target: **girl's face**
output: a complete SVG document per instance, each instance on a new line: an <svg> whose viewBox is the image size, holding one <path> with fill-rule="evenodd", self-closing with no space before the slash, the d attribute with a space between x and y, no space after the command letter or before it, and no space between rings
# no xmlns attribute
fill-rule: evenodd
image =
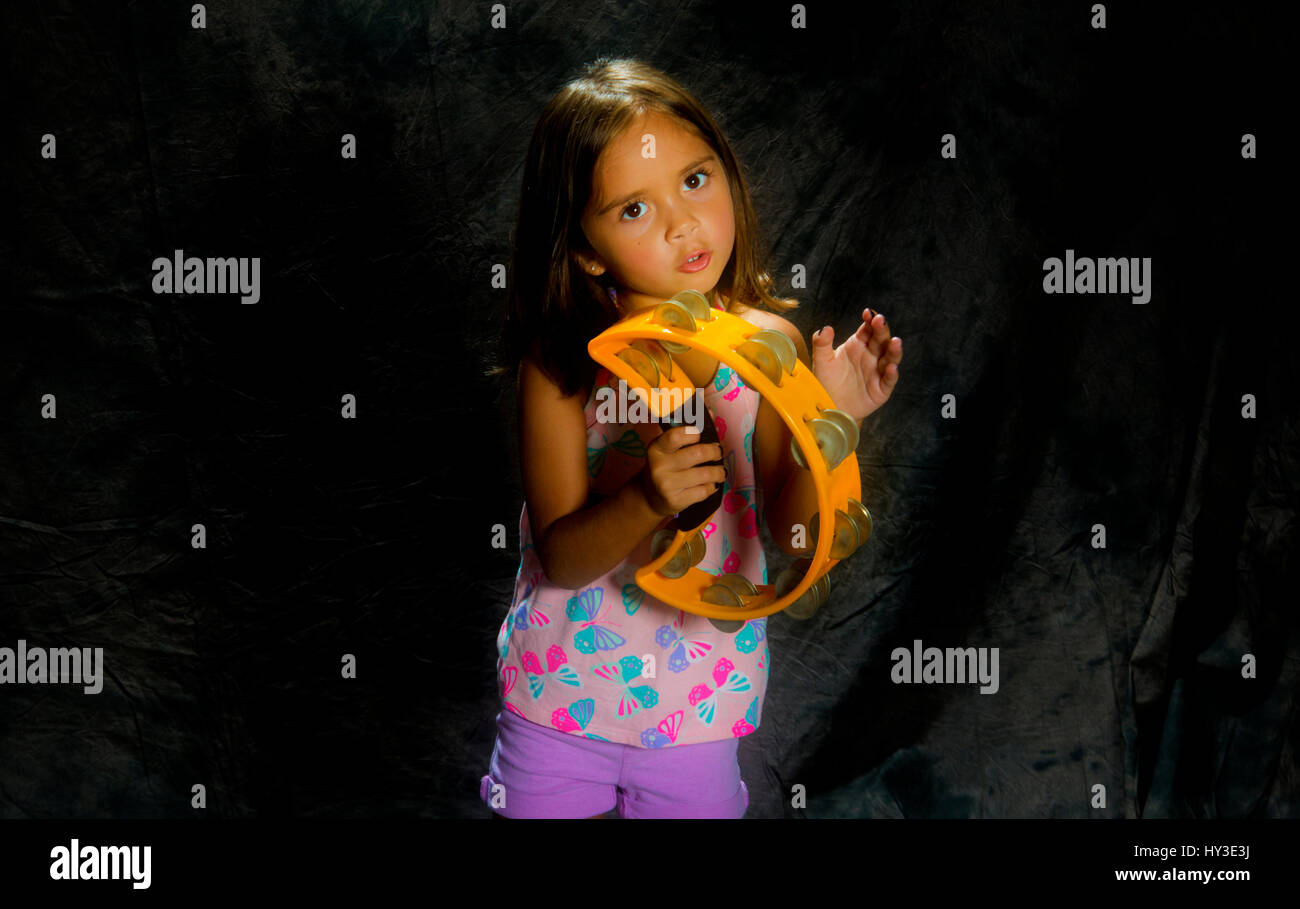
<svg viewBox="0 0 1300 909"><path fill-rule="evenodd" d="M591 249L575 256L587 274L598 275L608 272L617 284L620 303L626 313L657 304L683 290L694 289L706 294L712 291L731 256L735 235L734 213L727 178L719 159L707 143L676 119L651 111L637 119L600 154L593 175L592 194L580 222ZM651 147L645 135L654 136L653 157L645 157Z"/></svg>

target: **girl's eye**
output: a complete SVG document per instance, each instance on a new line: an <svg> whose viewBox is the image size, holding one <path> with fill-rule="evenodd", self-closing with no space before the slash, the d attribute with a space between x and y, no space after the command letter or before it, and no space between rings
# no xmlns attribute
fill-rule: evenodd
<svg viewBox="0 0 1300 909"><path fill-rule="evenodd" d="M700 170L689 176L686 180L689 189L697 189L706 184L711 174L708 170ZM696 185L690 186L690 181L700 178Z"/></svg>
<svg viewBox="0 0 1300 909"><path fill-rule="evenodd" d="M690 190L697 190L706 185L713 173L707 169L701 169L687 177L683 184ZM621 213L620 220L638 220L644 213L645 207L644 203L638 201L629 204Z"/></svg>

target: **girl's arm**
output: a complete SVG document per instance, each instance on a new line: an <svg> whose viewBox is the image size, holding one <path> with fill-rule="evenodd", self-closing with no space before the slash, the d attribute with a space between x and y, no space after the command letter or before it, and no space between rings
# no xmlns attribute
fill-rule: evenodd
<svg viewBox="0 0 1300 909"><path fill-rule="evenodd" d="M668 519L652 510L641 483L629 482L609 497L589 506L589 476L587 467L585 404L581 394L567 396L527 357L519 369L518 410L521 471L533 540L546 576L562 588L577 589L587 585L620 564L642 540Z"/></svg>
<svg viewBox="0 0 1300 909"><path fill-rule="evenodd" d="M798 556L811 555L815 548L811 525L812 516L818 513L816 487L810 471L798 468L789 452L791 434L779 417L772 414L781 425L780 430L784 437L781 463L772 482L778 492L769 499L765 490L766 513L764 517L774 541L787 554ZM793 545L796 524L802 526L804 547L796 549Z"/></svg>
<svg viewBox="0 0 1300 909"><path fill-rule="evenodd" d="M818 509L815 484L809 471L798 468L790 454L791 432L780 417L764 398L759 406L754 437L755 459L765 505L764 519L775 543L782 551L795 556L810 554L814 549L809 522ZM810 363L808 349L797 329L791 326L789 332L777 322L777 326L795 342L799 360L806 366ZM806 549L794 549L792 526L803 525Z"/></svg>
<svg viewBox="0 0 1300 909"><path fill-rule="evenodd" d="M886 318L869 308L863 310L863 325L838 349L834 347L834 333L830 326L814 334L814 352L810 358L815 375L840 409L861 424L864 419L887 401L898 381L902 352L902 339L890 335ZM754 442L766 504L766 519L775 543L790 555L808 555L815 549L809 522L818 509L815 484L809 471L798 468L789 452L791 434L775 411L764 402L760 407ZM809 354L801 334L787 321L775 316L768 317L795 342L800 360L809 363ZM793 549L791 526L798 524L805 527L805 548Z"/></svg>

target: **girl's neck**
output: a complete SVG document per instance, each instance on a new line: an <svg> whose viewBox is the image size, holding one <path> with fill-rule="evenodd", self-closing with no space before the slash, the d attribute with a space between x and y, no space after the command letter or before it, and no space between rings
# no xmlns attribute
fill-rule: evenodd
<svg viewBox="0 0 1300 909"><path fill-rule="evenodd" d="M710 305L716 307L719 301L719 294L716 287L705 293ZM623 308L616 288L610 287L608 291L611 300L622 309Z"/></svg>

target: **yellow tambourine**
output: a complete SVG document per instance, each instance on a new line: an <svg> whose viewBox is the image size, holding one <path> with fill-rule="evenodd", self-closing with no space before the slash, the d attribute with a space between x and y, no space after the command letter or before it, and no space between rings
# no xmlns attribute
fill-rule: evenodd
<svg viewBox="0 0 1300 909"><path fill-rule="evenodd" d="M635 390L655 421L681 423L697 390L671 355L694 349L732 368L778 412L792 433L791 452L798 467L811 471L817 491L818 511L808 521L808 535L816 543L813 557L800 559L780 574L774 585L756 585L741 574L713 575L695 567L706 555L702 529L719 505L721 492L682 511L652 538L652 560L635 573L637 587L667 604L711 619L721 631L736 631L747 621L785 610L793 618L808 618L828 599L828 570L866 542L872 531L872 517L860 501L861 489L856 450L859 435L856 420L833 408L833 401L806 365L798 361L795 346L781 331L758 329L740 317L711 307L705 295L689 289L653 308L633 314L589 341L588 354ZM705 415L706 425L701 441L717 441L711 418L702 400L695 403ZM833 534L820 535L819 528L833 526Z"/></svg>

